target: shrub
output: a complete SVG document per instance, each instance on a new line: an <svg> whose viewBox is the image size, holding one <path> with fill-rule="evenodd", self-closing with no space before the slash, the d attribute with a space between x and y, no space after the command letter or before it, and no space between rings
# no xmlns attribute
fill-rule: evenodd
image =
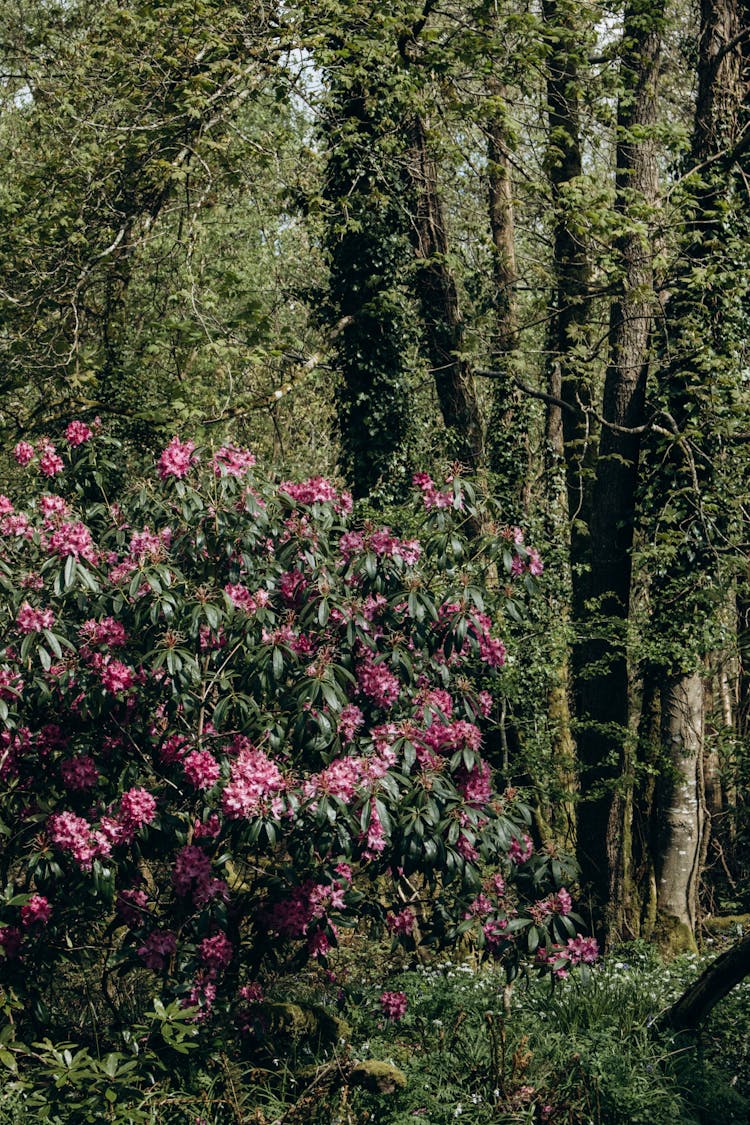
<svg viewBox="0 0 750 1125"><path fill-rule="evenodd" d="M46 1021L45 996L79 971L102 980L96 992L127 1023L117 979L146 979L145 990L196 1008L199 1022L219 1014L256 1028L265 976L290 974L309 957L324 961L343 928L365 923L390 930L396 942L448 944L463 936L514 970L533 955L557 970L593 955L593 946L577 936L560 860L532 855L528 810L515 794L495 792L485 746L494 729L494 690L506 654L486 597L517 615L542 565L517 530L476 531L490 525L468 482L450 478L441 489L424 475L416 479L421 538L404 540L385 527L355 521L350 497L322 479L273 483L247 450L225 445L212 455L175 438L161 455L156 473L114 498L107 483L122 473L118 445L80 422L69 425L62 454L51 441L15 449L27 477L22 504L0 496L0 635L6 638L0 651L0 843L4 890L0 907L0 975L41 1025Z"/></svg>

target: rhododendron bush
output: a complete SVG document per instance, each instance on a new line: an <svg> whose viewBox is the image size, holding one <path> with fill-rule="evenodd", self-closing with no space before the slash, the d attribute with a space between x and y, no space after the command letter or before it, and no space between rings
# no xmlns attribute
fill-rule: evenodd
<svg viewBox="0 0 750 1125"><path fill-rule="evenodd" d="M498 679L506 655L496 616L510 598L515 616L542 563L516 528L476 533L489 525L467 483L416 478L413 518L419 539L356 520L350 498L323 479L273 484L248 451L228 445L211 454L174 438L147 479L115 498L106 491L117 443L75 421L61 442L20 443L15 454L23 474L23 502L0 495L0 833L4 894L0 908L0 972L29 1003L61 962L99 956L106 973L150 970L159 993L197 1007L200 1018L259 1002L264 976L293 970L307 958L324 959L345 928L362 922L391 932L394 941L447 943L462 935L509 965L530 954L560 970L592 955L586 940L577 937L560 862L532 855L528 811L511 792L496 793L491 763Z"/></svg>

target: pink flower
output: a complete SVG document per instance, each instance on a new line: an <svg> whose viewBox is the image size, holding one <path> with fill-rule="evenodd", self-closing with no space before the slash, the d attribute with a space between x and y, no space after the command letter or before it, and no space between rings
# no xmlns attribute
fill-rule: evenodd
<svg viewBox="0 0 750 1125"><path fill-rule="evenodd" d="M14 510L13 505L7 496L0 494L0 516L5 516L13 513Z"/></svg>
<svg viewBox="0 0 750 1125"><path fill-rule="evenodd" d="M127 639L126 633L122 623L111 617L105 617L99 621L91 618L80 627L79 634L86 643L112 648L125 646Z"/></svg>
<svg viewBox="0 0 750 1125"><path fill-rule="evenodd" d="M51 535L49 541L49 547L50 553L55 553L62 557L80 557L90 562L96 562L96 556L90 531L84 524L78 521L61 524Z"/></svg>
<svg viewBox="0 0 750 1125"><path fill-rule="evenodd" d="M215 476L225 475L237 478L241 477L247 473L251 467L255 465L256 459L248 449L242 449L230 444L220 448L215 455L212 462Z"/></svg>
<svg viewBox="0 0 750 1125"><path fill-rule="evenodd" d="M51 907L46 897L35 893L21 908L21 922L26 929L35 924L45 925L49 920L51 916Z"/></svg>
<svg viewBox="0 0 750 1125"><path fill-rule="evenodd" d="M15 447L13 453L15 459L19 465L24 466L28 465L33 459L35 455L34 447L29 443L25 441L20 441Z"/></svg>
<svg viewBox="0 0 750 1125"><path fill-rule="evenodd" d="M234 948L231 942L223 932L219 932L213 936L205 938L199 945L200 960L211 969L217 970L228 966L232 959Z"/></svg>
<svg viewBox="0 0 750 1125"><path fill-rule="evenodd" d="M364 717L362 711L355 704L348 704L342 708L339 720L339 734L344 742L352 742L357 731L364 721Z"/></svg>
<svg viewBox="0 0 750 1125"><path fill-rule="evenodd" d="M16 620L16 624L20 632L27 634L34 632L38 633L45 629L51 629L55 621L52 609L42 610L32 608L28 602L24 602L19 609Z"/></svg>
<svg viewBox="0 0 750 1125"><path fill-rule="evenodd" d="M386 918L386 924L388 928L392 933L404 935L408 935L412 933L416 920L414 913L408 906L398 913L389 913Z"/></svg>
<svg viewBox="0 0 750 1125"><path fill-rule="evenodd" d="M222 794L222 807L225 815L232 819L256 816L262 812L268 797L272 797L271 810L273 810L273 796L279 794L287 787L279 768L262 751L251 748L242 750L231 768L230 780Z"/></svg>
<svg viewBox="0 0 750 1125"><path fill-rule="evenodd" d="M120 801L120 818L126 831L131 833L143 826L151 823L156 815L156 801L152 794L140 787L134 787L122 794Z"/></svg>
<svg viewBox="0 0 750 1125"><path fill-rule="evenodd" d="M0 533L5 536L9 536L22 537L30 540L33 536L33 530L26 515L22 513L16 514L8 514L0 523Z"/></svg>
<svg viewBox="0 0 750 1125"><path fill-rule="evenodd" d="M405 992L400 992L384 991L380 996L379 1000L383 1013L389 1020L396 1021L401 1020L407 1011L408 1001Z"/></svg>
<svg viewBox="0 0 750 1125"><path fill-rule="evenodd" d="M96 831L88 821L71 812L52 813L47 822L47 832L53 844L63 851L69 851L82 870L86 871L90 870L94 858L110 855L111 843L102 832Z"/></svg>
<svg viewBox="0 0 750 1125"><path fill-rule="evenodd" d="M382 662L377 663L371 654L367 654L357 669L357 678L360 690L365 695L372 699L378 707L391 708L398 698L401 686L398 677Z"/></svg>
<svg viewBox="0 0 750 1125"><path fill-rule="evenodd" d="M598 960L599 954L599 947L596 939L592 937L584 937L579 935L575 938L568 940L566 952L572 964L577 964L581 963L592 964Z"/></svg>
<svg viewBox="0 0 750 1125"><path fill-rule="evenodd" d="M55 495L45 495L40 498L40 508L43 514L46 528L53 527L60 523L69 513L69 506L62 496Z"/></svg>
<svg viewBox="0 0 750 1125"><path fill-rule="evenodd" d="M195 461L194 452L195 446L193 442L180 443L178 436L174 436L169 444L162 453L158 462L158 475L163 479L169 476L174 476L180 479L185 477Z"/></svg>
<svg viewBox="0 0 750 1125"><path fill-rule="evenodd" d="M93 436L92 431L86 424L77 420L73 420L66 428L65 435L68 442L72 446L78 446L86 442Z"/></svg>
<svg viewBox="0 0 750 1125"><path fill-rule="evenodd" d="M82 755L61 762L60 767L63 782L68 789L75 790L86 790L96 785L99 777L99 772L90 756Z"/></svg>
<svg viewBox="0 0 750 1125"><path fill-rule="evenodd" d="M533 852L533 844L531 838L526 834L524 834L522 844L516 837L512 837L509 852L509 856L512 862L516 864L522 864L526 862L530 859Z"/></svg>
<svg viewBox="0 0 750 1125"><path fill-rule="evenodd" d="M465 766L461 768L457 776L457 788L464 798L467 804L476 808L481 808L489 803L491 796L490 766L485 762L474 764L472 771L466 771Z"/></svg>
<svg viewBox="0 0 750 1125"><path fill-rule="evenodd" d="M529 559L528 564L528 569L532 576L539 577L543 572L544 566L537 550L532 548L528 552Z"/></svg>
<svg viewBox="0 0 750 1125"><path fill-rule="evenodd" d="M136 951L147 967L157 971L165 968L165 959L176 951L177 945L175 935L169 931L154 930L145 940L144 944Z"/></svg>
<svg viewBox="0 0 750 1125"><path fill-rule="evenodd" d="M133 669L116 659L107 658L101 670L101 679L105 690L113 694L127 691L133 686L134 680Z"/></svg>
<svg viewBox="0 0 750 1125"><path fill-rule="evenodd" d="M0 667L0 699L13 700L23 692L24 682L18 673L6 667Z"/></svg>
<svg viewBox="0 0 750 1125"><path fill-rule="evenodd" d="M188 754L183 762L184 770L192 784L198 789L209 789L218 779L220 775L220 765L210 752L195 750Z"/></svg>
<svg viewBox="0 0 750 1125"><path fill-rule="evenodd" d="M309 505L316 503L335 502L338 498L338 494L330 482L319 476L297 484L289 481L281 481L278 487L279 491L286 494L299 503Z"/></svg>
<svg viewBox="0 0 750 1125"><path fill-rule="evenodd" d="M39 443L38 447L40 455L39 464L41 473L46 476L51 477L61 472L64 468L64 464L61 458L57 455L55 446L46 439Z"/></svg>

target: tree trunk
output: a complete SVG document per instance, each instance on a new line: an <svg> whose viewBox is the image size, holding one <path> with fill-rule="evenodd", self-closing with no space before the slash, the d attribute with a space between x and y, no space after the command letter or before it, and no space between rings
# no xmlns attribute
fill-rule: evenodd
<svg viewBox="0 0 750 1125"><path fill-rule="evenodd" d="M623 917L623 888L629 877L629 826L623 822L627 801L629 691L626 637L631 585L631 560L637 479L654 300L649 213L656 201L658 184L657 147L653 135L664 6L651 0L631 0L625 12L622 61L622 88L618 108L616 206L625 226L616 246L622 269L621 290L610 311L609 361L604 388L603 418L590 523L587 636L576 654L575 669L580 724L581 802L579 811L578 854L583 876L599 909L599 931L613 941L628 929L628 920Z"/></svg>
<svg viewBox="0 0 750 1125"><path fill-rule="evenodd" d="M657 1028L662 1031L668 1028L678 1031L696 1031L718 1002L729 993L731 989L750 974L750 933L747 933L738 943L715 960L658 1021Z"/></svg>
<svg viewBox="0 0 750 1125"><path fill-rule="evenodd" d="M510 516L519 510L527 512L530 498L529 423L527 402L515 382L518 344L518 324L516 256L509 134L506 105L507 90L490 79L491 109L487 123L487 153L488 209L493 248L493 300L495 319L490 358L495 374L492 385L492 399L486 440L488 468L497 476L495 491L502 506Z"/></svg>
<svg viewBox="0 0 750 1125"><path fill-rule="evenodd" d="M695 949L694 929L696 924L699 863L705 820L702 768L703 740L703 688L700 673L696 671L689 675L680 674L668 678L662 689L663 746L669 757L663 767L659 787L659 820L657 825L656 862L657 910L655 937L671 953Z"/></svg>
<svg viewBox="0 0 750 1125"><path fill-rule="evenodd" d="M412 254L408 232L408 187L403 178L403 151L378 119L375 76L370 88L361 83L333 82L325 122L328 147L324 192L328 205L325 239L330 265L327 313L331 322L345 324L337 337L333 362L341 376L337 404L344 467L355 497L368 496L376 486L385 484L392 496L404 491L410 475L409 452L413 430L413 397L408 359L414 342L414 310L410 308L405 278Z"/></svg>
<svg viewBox="0 0 750 1125"><path fill-rule="evenodd" d="M583 596L576 569L585 554L590 514L590 488L593 453L584 406L589 401L583 352L588 338L591 317L590 262L572 201L582 174L582 160L579 122L581 87L579 72L586 50L586 29L581 26L581 8L564 0L543 0L542 10L549 47L547 82L547 109L550 140L545 158L553 211L553 302L548 339L548 389L551 396L566 405L548 404L547 437L562 432L573 579L574 618L579 619L583 608Z"/></svg>
<svg viewBox="0 0 750 1125"><path fill-rule="evenodd" d="M436 163L429 150L425 121L417 115L412 124L408 166L414 190L415 207L411 232L418 263L415 279L415 288L422 315L426 352L433 374L441 411L455 455L471 470L481 467L484 460L484 426L471 365L462 354L464 343L464 323L460 309L457 285L448 264L448 235L442 202L439 194Z"/></svg>

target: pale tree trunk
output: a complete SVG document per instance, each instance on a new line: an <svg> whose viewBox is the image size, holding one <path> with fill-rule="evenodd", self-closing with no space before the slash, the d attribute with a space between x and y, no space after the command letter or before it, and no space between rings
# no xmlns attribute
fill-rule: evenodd
<svg viewBox="0 0 750 1125"><path fill-rule="evenodd" d="M663 748L667 757L660 781L659 821L657 825L656 870L657 907L655 937L670 953L695 948L694 930L696 925L699 871L706 819L703 785L702 761L704 736L703 687L700 672L668 677L662 687Z"/></svg>

